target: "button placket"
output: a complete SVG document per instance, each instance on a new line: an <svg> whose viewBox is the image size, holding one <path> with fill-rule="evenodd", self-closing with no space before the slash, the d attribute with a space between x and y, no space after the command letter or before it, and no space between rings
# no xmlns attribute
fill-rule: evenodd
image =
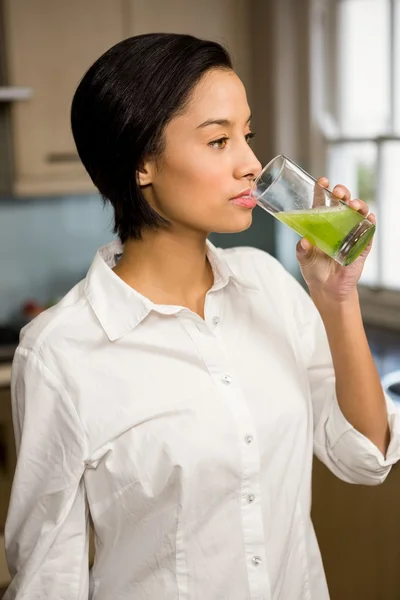
<svg viewBox="0 0 400 600"><path fill-rule="evenodd" d="M260 502L256 502L260 492L260 460L253 417L249 409L247 401L240 389L240 381L236 380L236 372L230 373L231 365L223 342L219 340L221 329L214 326L213 317L218 316L219 308L216 304L212 294L206 300L206 328L209 335L192 334L193 339L224 399L235 421L238 435L237 441L241 447L242 463L242 483L241 487L242 495L241 508L243 523L243 537L249 580L251 598L261 597L270 600L270 595L267 562L264 552L264 532Z"/></svg>
<svg viewBox="0 0 400 600"><path fill-rule="evenodd" d="M210 294L210 292L206 295L205 308L205 319L209 326L212 333L218 338L220 333L218 325L221 323L221 306L222 298L221 291L217 290L213 290Z"/></svg>
<svg viewBox="0 0 400 600"><path fill-rule="evenodd" d="M267 560L264 554L264 544L262 520L261 506L257 499L260 492L259 485L259 473L254 471L251 466L257 460L258 454L257 441L255 432L251 432L253 428L248 421L248 427L242 431L242 445L243 469L245 476L243 481L242 512L243 522L247 532L244 538L245 542L250 586L252 597L258 597L262 588L264 594L262 598L271 599L271 593L269 587Z"/></svg>

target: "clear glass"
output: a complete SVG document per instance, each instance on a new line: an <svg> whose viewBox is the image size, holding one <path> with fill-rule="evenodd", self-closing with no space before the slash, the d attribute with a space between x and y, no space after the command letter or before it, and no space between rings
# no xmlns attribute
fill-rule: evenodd
<svg viewBox="0 0 400 600"><path fill-rule="evenodd" d="M381 238L383 234L381 211L377 210L376 200L378 183L377 162L378 156L376 143L371 142L361 143L337 143L328 145L327 154L327 174L331 182L342 183L350 189L353 198L360 198L368 204L371 212L376 213L378 220L378 227L375 233L373 247L364 266L360 282L365 285L374 286L378 285L380 276L379 269L381 258L379 254L381 246Z"/></svg>
<svg viewBox="0 0 400 600"><path fill-rule="evenodd" d="M386 133L390 122L390 70L389 66L390 46L390 23L389 0L343 0L338 3L338 37L337 46L338 56L339 128L342 136L374 136Z"/></svg>
<svg viewBox="0 0 400 600"><path fill-rule="evenodd" d="M300 235L304 237L342 265L346 266L354 261L370 242L375 231L375 226L356 211L352 209L326 189L319 186L316 180L295 163L283 155L279 155L268 164L254 182L251 193L259 206L290 227Z"/></svg>

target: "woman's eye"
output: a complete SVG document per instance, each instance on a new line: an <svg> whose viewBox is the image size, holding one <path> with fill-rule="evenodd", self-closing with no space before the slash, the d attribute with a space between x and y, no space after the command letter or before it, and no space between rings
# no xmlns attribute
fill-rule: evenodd
<svg viewBox="0 0 400 600"><path fill-rule="evenodd" d="M214 148L219 149L221 150L225 148L227 144L229 138L225 137L223 137L219 139L209 143L210 146ZM255 133L251 132L247 134L246 133L245 138L246 141L250 146L251 140L255 135Z"/></svg>
<svg viewBox="0 0 400 600"><path fill-rule="evenodd" d="M253 132L249 132L251 133L248 133L245 137L246 140L249 145L251 144L251 140L255 137L256 134Z"/></svg>
<svg viewBox="0 0 400 600"><path fill-rule="evenodd" d="M210 146L217 149L221 149L225 148L228 138L226 137L224 137L209 143Z"/></svg>

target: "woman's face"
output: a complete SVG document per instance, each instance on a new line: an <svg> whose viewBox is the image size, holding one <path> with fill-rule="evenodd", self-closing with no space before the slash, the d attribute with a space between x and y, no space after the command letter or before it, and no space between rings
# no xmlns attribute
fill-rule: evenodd
<svg viewBox="0 0 400 600"><path fill-rule="evenodd" d="M243 84L233 71L213 70L208 72L194 89L187 108L183 114L174 118L165 129L165 149L159 161L149 160L138 175L144 197L159 214L169 220L174 230L190 230L207 234L211 232L239 232L251 226L253 205L247 207L245 200L232 200L237 196L246 195L253 180L262 168L249 145L251 137L250 112Z"/></svg>

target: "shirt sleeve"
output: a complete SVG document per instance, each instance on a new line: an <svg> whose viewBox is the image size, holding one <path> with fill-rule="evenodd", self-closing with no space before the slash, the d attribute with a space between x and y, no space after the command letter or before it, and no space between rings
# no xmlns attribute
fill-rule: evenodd
<svg viewBox="0 0 400 600"><path fill-rule="evenodd" d="M355 429L345 418L337 401L335 385L335 375L328 340L322 320L310 297L294 279L298 292L291 297L296 299L295 316L300 332L301 344L306 365L313 410L314 428L314 451L317 457L337 476L347 482L368 485L376 485L384 481L392 466L400 457L400 427L399 416L393 402L386 396L386 402L391 439L386 456L366 437Z"/></svg>
<svg viewBox="0 0 400 600"><path fill-rule="evenodd" d="M53 600L57 598L65 600L87 600L89 595L88 538L88 516L83 481L84 462L86 454L86 440L82 426L74 407L61 384L36 355L23 349L18 349L14 359L12 375L12 402L15 437L18 458L5 530L5 543L7 560L12 580L3 600Z"/></svg>

